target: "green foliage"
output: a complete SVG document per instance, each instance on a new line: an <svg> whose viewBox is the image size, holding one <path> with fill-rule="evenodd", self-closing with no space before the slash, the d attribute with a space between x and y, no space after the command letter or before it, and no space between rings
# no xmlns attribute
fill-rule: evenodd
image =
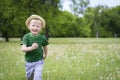
<svg viewBox="0 0 120 80"><path fill-rule="evenodd" d="M75 9L73 11L72 13L65 11L60 10L61 6L60 0L1 0L0 7L0 16L1 20L0 21L0 33L2 33L4 38L8 39L10 37L22 37L28 30L26 26L25 27L25 22L26 18L32 14L37 14L43 17L46 21L46 29L44 29L42 33L46 33L46 31L44 30L48 29L48 33L50 37L97 37L95 36L104 37L114 37L114 34L117 34L117 37L120 37L120 26L119 28L120 22L119 23L120 17L120 6L119 6L112 8L108 8L104 6L98 6L94 8L87 7L87 5L90 3L83 0L79 0L80 2L78 3L74 0L72 0L73 4L77 4L78 5L74 5L70 6ZM79 17L79 13L81 13L84 15L81 17ZM77 10L80 8L80 11ZM83 12L85 13L82 13ZM74 13L76 14L73 14Z"/></svg>
<svg viewBox="0 0 120 80"><path fill-rule="evenodd" d="M119 16L120 18L119 12L119 8L120 6L113 8L110 9L106 7L102 6L99 6L95 8L89 8L87 9L85 14L84 17L88 23L88 25L89 23L91 28L92 34L91 36L95 37L97 34L97 30L99 33L99 37L114 37L115 32L118 36L119 38L120 31L118 31L120 27L119 26Z"/></svg>
<svg viewBox="0 0 120 80"><path fill-rule="evenodd" d="M117 7L110 10L111 15L110 13L110 15L111 19L110 17L110 21L109 25L112 32L120 35L120 25L119 27L120 23L119 21L120 19L120 6ZM114 27L113 28L113 26L114 26Z"/></svg>
<svg viewBox="0 0 120 80"><path fill-rule="evenodd" d="M71 0L73 4L70 5L72 11L74 15L75 15L79 16L80 14L84 14L84 11L87 6L88 6L89 2L88 0Z"/></svg>

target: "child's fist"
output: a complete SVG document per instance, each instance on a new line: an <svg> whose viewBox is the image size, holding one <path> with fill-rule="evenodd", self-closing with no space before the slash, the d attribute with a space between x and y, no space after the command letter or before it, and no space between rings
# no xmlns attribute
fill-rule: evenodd
<svg viewBox="0 0 120 80"><path fill-rule="evenodd" d="M31 47L32 47L33 50L38 48L38 44L37 43L33 43Z"/></svg>

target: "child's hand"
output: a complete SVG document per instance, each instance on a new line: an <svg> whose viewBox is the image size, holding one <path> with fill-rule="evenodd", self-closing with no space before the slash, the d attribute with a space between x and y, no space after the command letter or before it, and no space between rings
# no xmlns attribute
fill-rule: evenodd
<svg viewBox="0 0 120 80"><path fill-rule="evenodd" d="M39 45L37 43L33 43L31 47L32 47L32 50L37 49Z"/></svg>

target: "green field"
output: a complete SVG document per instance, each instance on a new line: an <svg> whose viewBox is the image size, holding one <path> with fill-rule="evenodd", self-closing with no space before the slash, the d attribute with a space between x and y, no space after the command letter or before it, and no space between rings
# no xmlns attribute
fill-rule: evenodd
<svg viewBox="0 0 120 80"><path fill-rule="evenodd" d="M49 50L49 54L45 62L43 73L43 80L120 80L120 38L76 38L50 38L49 43L51 44L48 46ZM11 41L9 42L4 42L4 40L0 40L0 80L25 80L25 76L24 59L24 53L20 51L20 41L16 39L11 39Z"/></svg>

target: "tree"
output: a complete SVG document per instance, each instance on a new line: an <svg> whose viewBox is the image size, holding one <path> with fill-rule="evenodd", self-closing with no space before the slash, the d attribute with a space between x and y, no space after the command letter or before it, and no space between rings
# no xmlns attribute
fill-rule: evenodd
<svg viewBox="0 0 120 80"><path fill-rule="evenodd" d="M120 33L119 31L120 27L119 28L120 23L119 25L120 22L119 21L120 17L119 19L120 16L119 11L120 10L119 6L114 8L109 8L105 6L99 6L95 8L87 8L86 12L85 13L84 17L86 20L89 25L90 23L90 25L92 32L92 36L95 37L93 36L100 37L113 37L114 34L117 34L118 37Z"/></svg>
<svg viewBox="0 0 120 80"><path fill-rule="evenodd" d="M13 35L12 34L14 30L13 30L11 21L13 20L14 16L13 11L14 13L13 8L12 6L11 8L11 1L7 0L2 0L0 4L0 11L1 17L0 28L2 33L5 38L6 41L9 42L9 37Z"/></svg>
<svg viewBox="0 0 120 80"><path fill-rule="evenodd" d="M58 14L58 8L57 4L59 3L59 0L2 0L0 4L0 11L1 17L0 15L1 20L0 25L0 30L1 30L0 32L2 32L7 42L8 40L9 42L9 37L17 37L21 36L22 39L23 34L27 31L27 27L26 29L24 22L25 23L26 18L32 14L37 14L41 16L46 19L47 24L50 24L51 25L49 21L52 20L53 17ZM47 25L46 27L48 28L49 26ZM54 21L53 19L53 21L52 24Z"/></svg>
<svg viewBox="0 0 120 80"><path fill-rule="evenodd" d="M96 36L97 39L100 35L100 28L102 27L101 22L104 21L104 19L103 21L104 16L102 16L104 8L103 6L98 6L95 8L87 8L86 12L85 13L84 18L86 18L86 20L90 27L91 27L92 35L94 38Z"/></svg>
<svg viewBox="0 0 120 80"><path fill-rule="evenodd" d="M116 7L111 9L110 12L110 16L109 27L111 32L113 32L113 36L115 34L118 36L120 36L120 6L118 6Z"/></svg>
<svg viewBox="0 0 120 80"><path fill-rule="evenodd" d="M84 11L87 6L88 6L89 2L89 0L72 0L73 5L72 3L70 6L73 13L74 14L78 16L81 14L81 15L84 14Z"/></svg>

